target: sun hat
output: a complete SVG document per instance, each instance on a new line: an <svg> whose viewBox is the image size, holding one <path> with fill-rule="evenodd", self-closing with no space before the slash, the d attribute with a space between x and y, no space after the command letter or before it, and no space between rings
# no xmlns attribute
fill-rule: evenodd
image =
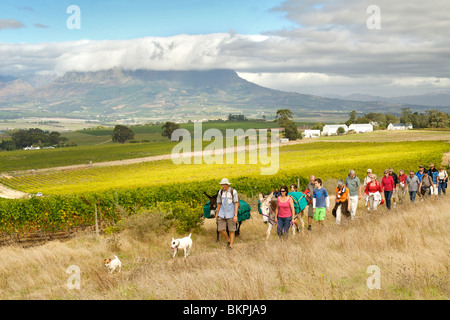
<svg viewBox="0 0 450 320"><path fill-rule="evenodd" d="M227 178L223 178L219 184L222 185L226 184L229 185L231 184Z"/></svg>

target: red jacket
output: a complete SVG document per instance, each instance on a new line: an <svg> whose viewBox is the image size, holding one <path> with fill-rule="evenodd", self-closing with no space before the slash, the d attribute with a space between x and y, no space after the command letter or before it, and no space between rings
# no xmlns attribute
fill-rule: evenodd
<svg viewBox="0 0 450 320"><path fill-rule="evenodd" d="M391 176L385 177L385 175L382 179L382 183L381 183L384 190L385 191L392 191L395 187L395 185L393 177Z"/></svg>

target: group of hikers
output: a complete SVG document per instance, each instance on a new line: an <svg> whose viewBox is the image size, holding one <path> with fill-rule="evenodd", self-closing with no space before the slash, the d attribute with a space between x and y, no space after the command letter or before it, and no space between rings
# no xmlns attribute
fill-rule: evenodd
<svg viewBox="0 0 450 320"><path fill-rule="evenodd" d="M340 226L342 214L354 221L359 201L364 198L366 211L377 211L379 204L385 204L388 210L404 202L408 193L411 204L415 202L417 195L422 202L427 198L445 196L448 180L448 174L441 165L437 170L432 162L427 170L421 164L417 172L410 170L408 176L403 169L396 174L393 168L386 169L380 183L371 169L367 169L367 175L362 182L354 170L350 170L345 180L338 180L335 191L336 197L333 209L330 205L329 193L323 186L323 180L312 175L308 184L303 192L297 191L297 184L291 184L289 188L285 185L271 193L275 198L273 210L275 223L277 224L277 232L280 237L287 237L289 229L292 225L299 230L299 214L303 217L304 210L308 207L308 225L307 230L312 231L312 221L317 221L318 229L322 228L326 213L331 211L336 220L336 224ZM224 192L221 192L217 199L218 204L216 217L220 234L224 236L228 242L227 247L232 249L234 242L234 232L236 228L239 202L237 191L231 188L229 180L224 178L220 183Z"/></svg>

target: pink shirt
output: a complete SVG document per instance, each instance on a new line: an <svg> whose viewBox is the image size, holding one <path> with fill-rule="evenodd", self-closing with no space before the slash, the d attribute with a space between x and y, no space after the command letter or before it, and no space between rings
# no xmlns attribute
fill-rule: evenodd
<svg viewBox="0 0 450 320"><path fill-rule="evenodd" d="M290 203L292 201L290 197L288 198L286 202L282 202L279 196L278 201L278 217L283 218L292 217L292 213Z"/></svg>

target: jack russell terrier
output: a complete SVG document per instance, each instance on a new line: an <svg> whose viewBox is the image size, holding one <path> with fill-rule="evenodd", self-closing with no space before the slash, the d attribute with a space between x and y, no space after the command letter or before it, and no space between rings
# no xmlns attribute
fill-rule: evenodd
<svg viewBox="0 0 450 320"><path fill-rule="evenodd" d="M121 262L117 256L113 256L116 258L112 259L106 259L104 260L105 264L105 267L109 269L109 273L112 274L118 266L118 272L121 272Z"/></svg>
<svg viewBox="0 0 450 320"><path fill-rule="evenodd" d="M174 258L178 251L178 249L184 249L184 258L186 258L189 253L192 246L193 242L191 238L191 234L188 235L190 236L179 239L176 239L172 238L171 247L171 248L174 252L173 257Z"/></svg>

